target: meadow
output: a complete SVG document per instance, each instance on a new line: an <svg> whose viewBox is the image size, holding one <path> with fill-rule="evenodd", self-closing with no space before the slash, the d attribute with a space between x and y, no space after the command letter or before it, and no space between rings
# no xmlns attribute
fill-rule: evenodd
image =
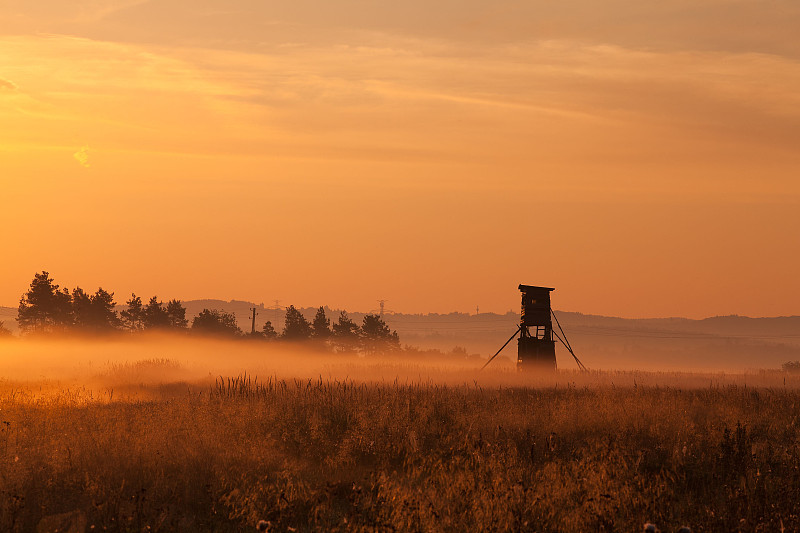
<svg viewBox="0 0 800 533"><path fill-rule="evenodd" d="M79 381L48 377L0 380L0 531L46 531L68 522L84 531L254 531L259 522L270 531L638 531L649 521L667 533L687 524L695 531L800 531L800 439L800 378L774 371L746 375L562 371L550 377L522 376L503 366L480 373L472 369L342 359L317 376L253 375L182 377L185 363L162 358L92 367L96 379Z"/></svg>

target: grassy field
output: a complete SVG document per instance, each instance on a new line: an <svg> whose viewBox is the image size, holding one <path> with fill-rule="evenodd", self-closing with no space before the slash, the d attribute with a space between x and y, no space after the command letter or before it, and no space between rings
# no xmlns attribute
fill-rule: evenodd
<svg viewBox="0 0 800 533"><path fill-rule="evenodd" d="M252 531L262 519L275 531L639 531L648 520L668 532L687 524L697 531L800 531L800 391L796 377L787 384L782 374L721 376L600 373L586 375L566 373L527 386L518 378L503 386L502 373L487 382L444 383L432 379L376 380L325 378L281 379L221 378L190 382L143 382L142 369L168 375L176 366L167 360L114 368L114 385L90 388L55 382L0 381L0 531L43 531L62 520L86 527L86 531Z"/></svg>

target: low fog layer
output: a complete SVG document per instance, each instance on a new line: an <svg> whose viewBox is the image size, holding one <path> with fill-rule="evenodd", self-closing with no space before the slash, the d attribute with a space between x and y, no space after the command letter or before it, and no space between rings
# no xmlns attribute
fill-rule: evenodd
<svg viewBox="0 0 800 533"><path fill-rule="evenodd" d="M787 362L800 360L800 316L760 318L723 316L697 320L682 318L631 319L558 311L557 315L571 344L581 361L591 369L616 370L739 372L763 369L778 369ZM465 351L476 359L488 359L511 335L519 322L519 314L509 310L506 314L487 313L409 314L388 312L382 316L391 330L397 331L401 344L425 350L438 350L442 352ZM250 331L251 309L257 307L256 330L260 331L267 319L280 329L285 320L285 311L245 301L195 300L183 302L190 317L196 316L204 309L222 309L234 315L242 331ZM0 307L0 317L5 327L18 335L17 308ZM562 369L578 369L565 347L557 343L556 354L558 367ZM509 364L516 359L516 342L511 342L499 357ZM318 308L297 309L311 322ZM367 312L347 312L356 323L361 323ZM342 309L324 307L327 317L337 317ZM258 349L262 353L280 352L286 348L270 346ZM418 357L412 357L412 364L419 364ZM427 353L428 360L437 354Z"/></svg>
<svg viewBox="0 0 800 533"><path fill-rule="evenodd" d="M427 377L429 372L477 371L484 362L475 359L468 361L444 357L440 359L423 361L418 358L401 355L367 357L350 353L335 353L317 350L309 345L162 335L142 335L136 338L118 337L103 339L57 338L47 339L13 339L0 342L0 373L4 378L18 380L85 380L97 377L127 374L135 378L134 367L157 366L163 370L162 380L197 380L222 376L246 375L282 379L298 378L355 379L378 380L403 376ZM508 359L499 359L496 368L512 368Z"/></svg>
<svg viewBox="0 0 800 533"><path fill-rule="evenodd" d="M665 372L623 371L595 366L590 372L582 373L567 368L550 375L517 371L510 358L498 357L486 370L479 370L485 359L458 359L453 357L361 356L353 354L322 352L291 344L217 340L157 335L147 335L135 339L119 338L101 340L61 339L13 339L0 342L0 391L29 390L35 395L70 389L93 392L93 398L110 400L184 393L188 390L206 390L220 380L243 378L263 382L279 380L293 381L349 381L357 383L389 383L483 387L603 387L666 386L700 388L727 386L800 387L800 377L775 370L740 372Z"/></svg>

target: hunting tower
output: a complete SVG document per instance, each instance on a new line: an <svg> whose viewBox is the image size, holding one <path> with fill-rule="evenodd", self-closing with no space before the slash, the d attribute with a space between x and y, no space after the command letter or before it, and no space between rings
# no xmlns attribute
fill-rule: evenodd
<svg viewBox="0 0 800 533"><path fill-rule="evenodd" d="M520 324L514 333L492 357L488 359L481 369L491 363L518 334L518 357L517 366L518 370L541 370L554 372L556 368L555 347L555 338L563 344L575 360L580 370L587 371L586 366L579 360L567 339L566 335L551 307L550 300L550 293L556 289L546 287L519 285L519 289L522 293L522 307ZM561 334L554 332L551 316L555 321Z"/></svg>
<svg viewBox="0 0 800 533"><path fill-rule="evenodd" d="M519 331L517 368L521 370L556 370L555 343L553 334L552 315L550 299L550 292L554 291L554 288L524 285L518 286L522 294L521 319Z"/></svg>

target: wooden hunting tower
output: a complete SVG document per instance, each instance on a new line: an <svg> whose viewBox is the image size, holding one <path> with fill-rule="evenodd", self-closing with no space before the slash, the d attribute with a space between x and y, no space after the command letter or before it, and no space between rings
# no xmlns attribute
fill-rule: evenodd
<svg viewBox="0 0 800 533"><path fill-rule="evenodd" d="M522 285L518 286L522 294L521 318L519 331L517 368L521 370L556 370L555 343L553 334L552 315L550 299L550 292L554 291L554 288Z"/></svg>
<svg viewBox="0 0 800 533"><path fill-rule="evenodd" d="M558 319L551 309L550 294L555 288L522 285L518 286L522 294L522 304L520 324L514 333L502 346L483 366L481 370L494 360L507 345L519 334L517 370L537 370L556 371L555 339L559 340L566 348L575 360L580 370L587 371L586 367L578 358L574 352ZM553 318L561 334L556 333L553 329Z"/></svg>

